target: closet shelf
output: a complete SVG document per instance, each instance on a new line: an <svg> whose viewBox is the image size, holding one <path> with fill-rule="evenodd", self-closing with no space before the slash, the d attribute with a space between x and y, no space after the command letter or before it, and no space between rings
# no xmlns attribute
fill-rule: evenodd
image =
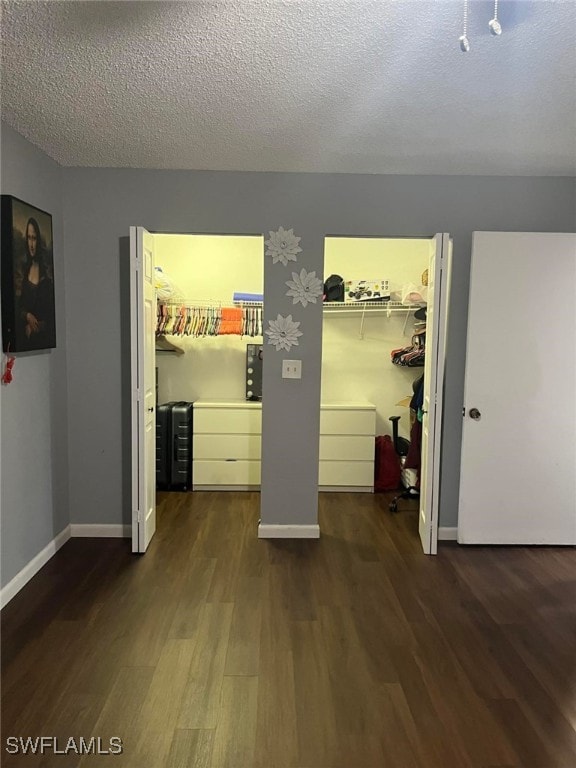
<svg viewBox="0 0 576 768"><path fill-rule="evenodd" d="M360 317L359 339L364 339L364 323L367 315L376 315L390 317L394 314L403 312L405 317L404 321L403 334L406 334L406 326L410 313L419 309L426 304L407 304L397 301L369 301L365 302L325 302L323 306L324 313L331 315L343 316L347 315Z"/></svg>
<svg viewBox="0 0 576 768"><path fill-rule="evenodd" d="M414 311L426 305L423 303L409 305L396 301L369 301L365 302L323 302L323 311L329 314L358 314L371 313L388 314L402 312L409 312ZM238 307L250 307L248 306L262 307L262 302L242 301L238 301L233 304Z"/></svg>
<svg viewBox="0 0 576 768"><path fill-rule="evenodd" d="M155 349L156 353L161 352L171 353L179 355L185 354L183 349L166 338L165 334L157 334L155 340Z"/></svg>
<svg viewBox="0 0 576 768"><path fill-rule="evenodd" d="M329 314L361 314L370 313L389 314L401 312L410 312L421 308L425 304L412 304L408 305L401 302L393 301L369 301L365 302L325 302L323 306L323 311Z"/></svg>

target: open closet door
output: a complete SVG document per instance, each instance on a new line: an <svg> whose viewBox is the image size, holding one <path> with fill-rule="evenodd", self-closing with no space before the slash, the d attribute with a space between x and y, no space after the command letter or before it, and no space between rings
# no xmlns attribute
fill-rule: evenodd
<svg viewBox="0 0 576 768"><path fill-rule="evenodd" d="M424 553L436 555L438 532L440 461L443 386L444 378L446 333L448 310L449 282L451 262L451 240L449 234L437 234L434 239L428 273L428 297L426 323L426 353L425 358L421 458L420 488L419 531Z"/></svg>
<svg viewBox="0 0 576 768"><path fill-rule="evenodd" d="M154 276L153 236L141 227L130 227L131 286L131 369L132 453L132 552L145 552L156 528L155 449L155 338L156 304Z"/></svg>
<svg viewBox="0 0 576 768"><path fill-rule="evenodd" d="M459 544L576 544L576 312L576 234L475 232L473 238L468 321L458 528Z"/></svg>

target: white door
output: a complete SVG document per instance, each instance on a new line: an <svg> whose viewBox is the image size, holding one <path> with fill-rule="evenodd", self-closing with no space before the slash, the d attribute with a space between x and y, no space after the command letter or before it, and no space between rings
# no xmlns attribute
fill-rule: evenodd
<svg viewBox="0 0 576 768"><path fill-rule="evenodd" d="M439 234L435 236L428 272L428 294L426 324L426 353L425 357L420 486L419 532L424 553L436 555L437 549L439 506L439 487L443 387L444 377L446 336L448 312L449 283L451 263L451 240L449 234Z"/></svg>
<svg viewBox="0 0 576 768"><path fill-rule="evenodd" d="M156 528L155 453L155 337L156 311L153 236L142 227L130 227L131 278L131 368L132 404L132 552L145 552Z"/></svg>
<svg viewBox="0 0 576 768"><path fill-rule="evenodd" d="M473 238L465 384L458 531L460 544L576 544L576 234L553 234L476 232Z"/></svg>

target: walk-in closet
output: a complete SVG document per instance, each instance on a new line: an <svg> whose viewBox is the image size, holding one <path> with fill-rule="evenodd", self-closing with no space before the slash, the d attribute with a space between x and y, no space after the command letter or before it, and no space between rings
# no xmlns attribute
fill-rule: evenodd
<svg viewBox="0 0 576 768"><path fill-rule="evenodd" d="M434 239L407 239L328 237L325 241L325 276L340 275L344 282L344 294L342 302L325 302L323 318L322 400L367 400L375 406L375 434L385 434L391 431L390 416L401 415L401 434L408 438L409 420L404 400L411 392L412 381L422 373L424 357L414 360L413 365L393 364L391 352L410 346L415 333L421 333L425 322L414 317L416 310L426 307L429 263L435 246Z"/></svg>
<svg viewBox="0 0 576 768"><path fill-rule="evenodd" d="M435 239L411 239L327 237L325 241L324 266L325 277L331 288L323 309L322 400L326 402L349 401L365 414L364 422L357 420L350 428L355 434L357 449L351 457L357 474L364 472L371 479L369 490L398 490L407 498L418 499L420 486L420 455L422 408L414 404L422 390L426 347L426 315L430 263L436 247ZM398 473L390 482L378 478L381 470L380 442L384 436L390 436L386 446L393 455L387 459L396 465ZM417 443L411 447L411 468L404 467L410 437ZM394 440L394 421L400 438ZM394 508L401 511L403 505L396 501ZM333 287L341 284L340 293Z"/></svg>
<svg viewBox="0 0 576 768"><path fill-rule="evenodd" d="M134 295L141 301L133 327L133 370L134 434L140 449L133 466L133 492L138 502L138 539L134 527L133 547L144 552L155 530L155 491L258 491L262 487L263 383L266 358L280 380L301 378L290 368L302 366L298 344L282 354L269 343L264 326L264 236L152 234L136 228L132 231ZM402 239L327 237L324 242L324 260L317 306L322 322L315 359L321 384L318 430L317 490L371 494L378 485L377 438L392 434L392 419L399 421L400 442L407 444L417 419L422 425L418 438L425 453L427 432L422 414L431 413L435 424L434 405L422 398L418 409L411 402L417 379L438 391L434 371L425 373L428 300L433 293L435 257L450 239L439 234L433 238ZM433 503L429 497L420 506L419 532L425 548L434 551L429 515ZM418 461L396 486L417 498L422 487L418 444ZM155 466L154 482L140 468ZM311 361L304 361L304 376L310 377ZM289 436L273 433L275 445ZM280 273L290 286L291 269ZM438 332L432 357L438 359ZM404 455L398 450L397 465L402 465ZM299 392L299 381L287 385Z"/></svg>
<svg viewBox="0 0 576 768"><path fill-rule="evenodd" d="M154 238L157 315L155 338L157 405L156 421L157 479L160 489L252 490L259 487L262 376L261 361L266 351L262 336L263 262L263 237L155 234ZM435 240L329 237L325 241L324 281L335 275L342 278L342 294L337 301L326 295L323 309L322 386L319 481L320 490L374 491L374 437L393 432L390 417L399 416L399 434L409 439L411 424L409 404L415 381L422 377L425 351L425 316L429 264ZM179 416L166 412L167 404L190 403L192 408L189 473L170 467L181 443L181 455L186 461L185 435L171 434L169 421L176 422Z"/></svg>
<svg viewBox="0 0 576 768"><path fill-rule="evenodd" d="M159 490L225 489L246 490L257 488L260 482L261 400L262 376L263 242L262 236L233 236L155 234L154 238L157 315L155 338L156 375L158 398L156 414L156 479Z"/></svg>

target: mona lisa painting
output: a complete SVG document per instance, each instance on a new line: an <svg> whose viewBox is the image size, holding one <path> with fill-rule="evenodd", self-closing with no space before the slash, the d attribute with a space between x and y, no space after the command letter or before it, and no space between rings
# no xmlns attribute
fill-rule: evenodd
<svg viewBox="0 0 576 768"><path fill-rule="evenodd" d="M52 219L51 215L12 196L1 195L1 220L2 332L4 352L19 352L48 349L56 347L55 328L55 305L54 296Z"/></svg>

